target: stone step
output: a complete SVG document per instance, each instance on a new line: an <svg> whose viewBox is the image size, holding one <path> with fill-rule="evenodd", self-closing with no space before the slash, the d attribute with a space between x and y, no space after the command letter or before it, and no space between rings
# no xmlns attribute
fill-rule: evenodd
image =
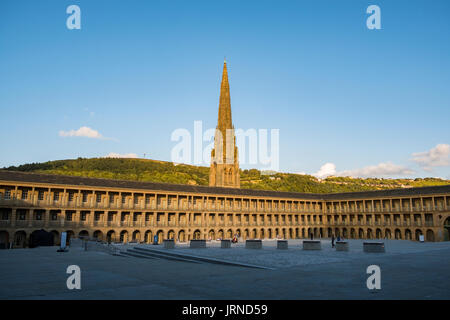
<svg viewBox="0 0 450 320"><path fill-rule="evenodd" d="M165 254L163 254L160 252L155 251L151 250L140 250L140 248L136 247L135 247L131 249L127 249L127 252L136 255L140 255L140 257L144 256L148 258L156 258L169 260L186 262L193 263L200 263L197 261L184 257L178 257Z"/></svg>
<svg viewBox="0 0 450 320"><path fill-rule="evenodd" d="M249 268L266 269L273 269L267 267L248 264L231 261L229 261L208 257L203 257L199 256L182 254L173 252L172 250L168 251L163 251L159 249L154 249L139 247L134 247L133 249L139 252L147 252L150 254L155 254L159 256L164 256L168 258L187 259L197 263L201 262L214 264L218 264L243 267Z"/></svg>

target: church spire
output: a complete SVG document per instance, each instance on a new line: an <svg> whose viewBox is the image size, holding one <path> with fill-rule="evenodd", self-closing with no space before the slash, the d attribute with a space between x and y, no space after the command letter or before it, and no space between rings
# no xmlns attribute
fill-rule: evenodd
<svg viewBox="0 0 450 320"><path fill-rule="evenodd" d="M228 78L227 65L225 60L224 62L223 69L221 86L220 93L219 107L218 122L218 128L222 133L225 137L226 129L232 129L231 103L230 100L230 90Z"/></svg>
<svg viewBox="0 0 450 320"><path fill-rule="evenodd" d="M236 142L232 120L231 112L230 91L228 78L227 65L225 59L224 61L221 86L220 91L218 122L214 142L214 147L211 152L211 163L209 185L211 186L240 188L240 181L238 155L238 150L236 146Z"/></svg>

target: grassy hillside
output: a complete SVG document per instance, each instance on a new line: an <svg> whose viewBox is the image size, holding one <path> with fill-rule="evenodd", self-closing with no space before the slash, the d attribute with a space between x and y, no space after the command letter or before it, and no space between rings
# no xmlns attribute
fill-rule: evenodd
<svg viewBox="0 0 450 320"><path fill-rule="evenodd" d="M62 160L28 164L3 169L18 171L102 178L140 181L200 185L208 185L209 173L209 167L192 166L180 164L176 165L170 162L141 159L94 158L89 159L80 158L72 160ZM374 190L450 184L450 180L443 180L434 178L400 179L365 179L345 177L331 177L321 180L309 175L304 175L284 173L263 174L260 170L252 169L250 170L241 170L241 187L243 188L285 191L323 193Z"/></svg>

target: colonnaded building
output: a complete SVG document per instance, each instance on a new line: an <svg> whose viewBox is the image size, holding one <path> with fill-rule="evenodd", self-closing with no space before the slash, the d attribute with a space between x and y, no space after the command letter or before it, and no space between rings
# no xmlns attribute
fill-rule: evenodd
<svg viewBox="0 0 450 320"><path fill-rule="evenodd" d="M426 241L448 241L450 228L450 185L442 186L362 192L323 194L299 193L240 189L238 155L232 122L228 76L225 62L223 72L220 96L218 124L211 158L210 181L209 186L199 186L97 179L70 176L37 174L0 170L0 246L26 247L32 233L42 229L52 232L58 244L60 232L67 232L69 236L86 236L100 240L116 242L152 242L155 234L160 242L167 238L182 241L193 239L209 239L230 238L236 234L243 238L308 238L312 233L315 238L335 236L370 239L379 238L417 240L423 235Z"/></svg>

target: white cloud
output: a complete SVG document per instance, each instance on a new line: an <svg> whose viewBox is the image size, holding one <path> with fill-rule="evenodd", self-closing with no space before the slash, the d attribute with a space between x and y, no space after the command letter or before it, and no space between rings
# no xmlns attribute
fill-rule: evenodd
<svg viewBox="0 0 450 320"><path fill-rule="evenodd" d="M311 174L321 179L330 176L345 176L366 178L369 177L384 177L405 176L410 175L415 173L414 171L406 167L394 164L390 162L380 163L378 165L368 166L361 168L357 169L340 171L336 171L336 165L332 163L326 163L322 165L318 172Z"/></svg>
<svg viewBox="0 0 450 320"><path fill-rule="evenodd" d="M422 167L425 171L431 171L433 167L450 166L450 144L439 144L433 148L428 151L424 152L414 153L411 155L413 156L412 160Z"/></svg>
<svg viewBox="0 0 450 320"><path fill-rule="evenodd" d="M98 139L103 139L104 137L97 131L88 127L83 126L77 130L64 131L60 130L59 135L62 137L84 137Z"/></svg>
<svg viewBox="0 0 450 320"><path fill-rule="evenodd" d="M376 165L363 167L363 168L351 170L347 170L337 173L338 176L363 177L363 178L372 177L387 177L406 176L411 175L415 173L415 171L408 168L404 166L394 164L390 162L386 162L384 163L380 163Z"/></svg>
<svg viewBox="0 0 450 320"><path fill-rule="evenodd" d="M106 158L138 158L137 154L134 153L122 154L112 152L107 155L103 157Z"/></svg>
<svg viewBox="0 0 450 320"><path fill-rule="evenodd" d="M311 174L319 178L326 178L327 176L331 176L336 174L336 165L332 163L324 163L326 164L322 165L318 172Z"/></svg>

